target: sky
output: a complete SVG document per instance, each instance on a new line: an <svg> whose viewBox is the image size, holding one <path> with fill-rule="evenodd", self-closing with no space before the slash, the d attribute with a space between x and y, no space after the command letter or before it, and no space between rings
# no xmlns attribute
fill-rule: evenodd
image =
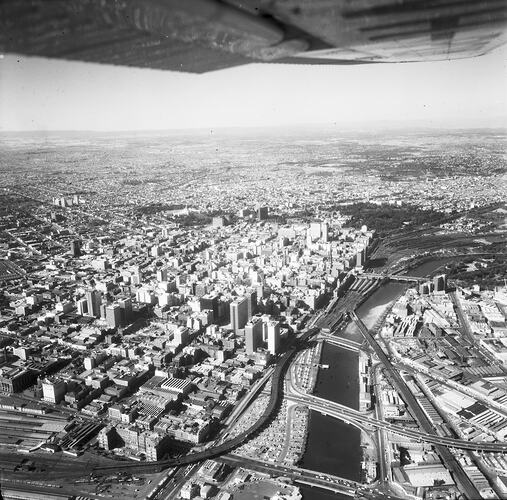
<svg viewBox="0 0 507 500"><path fill-rule="evenodd" d="M9 54L0 55L0 131L98 130L102 131L265 126L296 124L338 124L342 126L373 126L387 122L435 127L507 127L507 46L488 54L477 58L439 62L345 66L264 65L255 64L198 75L29 57Z"/></svg>

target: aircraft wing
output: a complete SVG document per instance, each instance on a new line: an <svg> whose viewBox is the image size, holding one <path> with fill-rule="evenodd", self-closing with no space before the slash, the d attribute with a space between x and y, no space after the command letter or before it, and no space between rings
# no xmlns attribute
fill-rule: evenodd
<svg viewBox="0 0 507 500"><path fill-rule="evenodd" d="M507 14L507 0L85 0L3 0L0 5L0 52L11 53L138 67L200 73L254 62L312 64L352 64L441 60L481 55L506 42Z"/></svg>

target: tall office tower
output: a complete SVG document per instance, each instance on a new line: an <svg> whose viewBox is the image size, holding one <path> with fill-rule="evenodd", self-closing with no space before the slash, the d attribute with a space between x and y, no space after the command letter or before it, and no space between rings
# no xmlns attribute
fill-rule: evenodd
<svg viewBox="0 0 507 500"><path fill-rule="evenodd" d="M134 266L130 269L131 275L131 281L133 285L141 284L143 278L142 271L141 272L140 266Z"/></svg>
<svg viewBox="0 0 507 500"><path fill-rule="evenodd" d="M120 326L121 320L121 309L119 304L111 304L106 307L106 321L109 327L114 328Z"/></svg>
<svg viewBox="0 0 507 500"><path fill-rule="evenodd" d="M263 342L267 342L268 323L269 319L269 315L264 315L262 316L263 332Z"/></svg>
<svg viewBox="0 0 507 500"><path fill-rule="evenodd" d="M309 229L306 232L306 241L305 243L306 247L311 247L313 242L311 232Z"/></svg>
<svg viewBox="0 0 507 500"><path fill-rule="evenodd" d="M79 257L81 254L81 242L78 240L73 240L71 243L71 253L73 257Z"/></svg>
<svg viewBox="0 0 507 500"><path fill-rule="evenodd" d="M365 252L363 248L357 250L356 259L356 265L359 266L363 266L364 264L364 254Z"/></svg>
<svg viewBox="0 0 507 500"><path fill-rule="evenodd" d="M213 310L213 315L214 321L217 321L219 317L219 299L217 295L205 295L199 298L200 306L201 310Z"/></svg>
<svg viewBox="0 0 507 500"><path fill-rule="evenodd" d="M245 296L247 300L247 320L249 321L256 312L257 310L257 295L256 291L251 290L245 294Z"/></svg>
<svg viewBox="0 0 507 500"><path fill-rule="evenodd" d="M267 338L268 350L271 354L275 355L279 353L280 337L280 325L276 322L270 321L267 326Z"/></svg>
<svg viewBox="0 0 507 500"><path fill-rule="evenodd" d="M78 314L83 316L83 315L87 314L88 310L88 303L86 298L82 298L76 302L77 312Z"/></svg>
<svg viewBox="0 0 507 500"><path fill-rule="evenodd" d="M158 283L159 282L167 281L168 273L167 268L165 267L161 267L163 268L158 269L156 275Z"/></svg>
<svg viewBox="0 0 507 500"><path fill-rule="evenodd" d="M248 302L245 296L237 299L230 304L230 315L231 327L237 334L239 330L243 329L248 320Z"/></svg>
<svg viewBox="0 0 507 500"><path fill-rule="evenodd" d="M267 219L269 215L269 211L268 207L259 207L257 210L257 216L259 220L265 220Z"/></svg>
<svg viewBox="0 0 507 500"><path fill-rule="evenodd" d="M107 305L106 303L102 303L100 306L100 318L104 320L106 320Z"/></svg>
<svg viewBox="0 0 507 500"><path fill-rule="evenodd" d="M163 250L159 245L156 245L152 246L150 251L151 255L151 256L156 257L160 256L163 254Z"/></svg>
<svg viewBox="0 0 507 500"><path fill-rule="evenodd" d="M60 379L55 380L47 379L42 380L42 388L44 401L50 402L54 404L58 404L64 397L67 390L67 386L66 382Z"/></svg>
<svg viewBox="0 0 507 500"><path fill-rule="evenodd" d="M162 292L157 295L158 305L162 308L172 304L172 295L166 292Z"/></svg>
<svg viewBox="0 0 507 500"><path fill-rule="evenodd" d="M156 301L156 296L152 290L146 287L142 287L137 290L136 295L136 299L138 302L147 304L154 305Z"/></svg>
<svg viewBox="0 0 507 500"><path fill-rule="evenodd" d="M263 330L263 323L258 317L256 322L250 322L245 325L245 339L246 353L249 355L253 354L262 344Z"/></svg>
<svg viewBox="0 0 507 500"><path fill-rule="evenodd" d="M218 312L217 321L225 323L230 323L230 305L231 301L230 300L223 297L220 297L218 301Z"/></svg>
<svg viewBox="0 0 507 500"><path fill-rule="evenodd" d="M187 344L189 340L189 332L188 328L185 328L180 326L174 331L173 336L173 343L177 346L183 345L183 346Z"/></svg>
<svg viewBox="0 0 507 500"><path fill-rule="evenodd" d="M256 286L257 284L261 282L261 276L257 269L253 269L249 271L248 276L250 280L252 286Z"/></svg>
<svg viewBox="0 0 507 500"><path fill-rule="evenodd" d="M446 276L447 275L443 274L441 275L435 276L433 280L434 287L434 291L437 292L444 292L446 289Z"/></svg>
<svg viewBox="0 0 507 500"><path fill-rule="evenodd" d="M101 295L100 291L96 290L91 290L86 292L87 308L87 313L89 316L100 317L100 307L102 302Z"/></svg>
<svg viewBox="0 0 507 500"><path fill-rule="evenodd" d="M325 222L321 224L321 238L324 243L326 243L329 241L329 237L328 233L329 229L328 224L329 223Z"/></svg>
<svg viewBox="0 0 507 500"><path fill-rule="evenodd" d="M121 324L125 325L129 323L131 323L130 322L132 318L132 302L130 298L126 298L118 301L119 307L120 307L121 319Z"/></svg>
<svg viewBox="0 0 507 500"><path fill-rule="evenodd" d="M320 222L311 222L309 230L312 241L314 241L320 238L321 234L321 226Z"/></svg>

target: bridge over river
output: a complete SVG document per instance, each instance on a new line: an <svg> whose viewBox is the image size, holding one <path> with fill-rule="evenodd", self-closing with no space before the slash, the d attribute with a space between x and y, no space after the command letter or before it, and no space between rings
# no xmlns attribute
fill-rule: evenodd
<svg viewBox="0 0 507 500"><path fill-rule="evenodd" d="M428 281L428 278L412 276L399 274L390 274L368 273L364 273L359 276L363 278L374 279L388 279L393 281L408 282L422 283Z"/></svg>

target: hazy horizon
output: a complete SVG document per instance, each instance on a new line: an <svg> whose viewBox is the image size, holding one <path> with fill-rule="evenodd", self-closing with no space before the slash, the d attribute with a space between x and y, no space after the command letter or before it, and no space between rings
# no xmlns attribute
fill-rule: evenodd
<svg viewBox="0 0 507 500"><path fill-rule="evenodd" d="M463 128L507 128L507 49L505 45L487 55L474 58L434 62L394 64L390 63L353 66L318 66L271 64L254 64L202 74L181 73L4 54L0 58L0 131L132 131L242 128L299 125L326 125L344 128L422 127L434 129Z"/></svg>
<svg viewBox="0 0 507 500"><path fill-rule="evenodd" d="M358 126L352 126L356 124L340 124L318 123L299 123L251 126L247 125L211 127L164 128L154 129L125 129L109 130L77 129L25 130L0 130L0 135L48 135L55 134L70 135L75 134L98 135L130 135L171 134L211 135L215 133L222 133L261 132L267 130L303 131L308 130L328 132L335 131L339 133L365 133L372 134L434 132L438 131L451 132L468 132L477 131L507 133L507 124L501 125L452 126L424 124L408 124L400 122L386 122L380 121Z"/></svg>

